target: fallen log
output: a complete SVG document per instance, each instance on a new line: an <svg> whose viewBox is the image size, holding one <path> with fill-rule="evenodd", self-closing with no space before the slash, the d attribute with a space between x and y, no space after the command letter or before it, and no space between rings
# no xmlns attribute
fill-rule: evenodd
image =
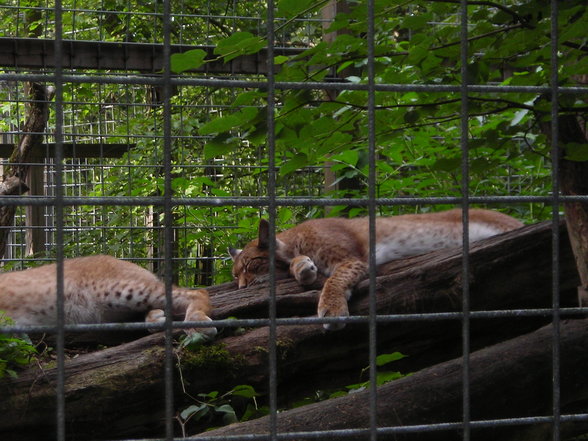
<svg viewBox="0 0 588 441"><path fill-rule="evenodd" d="M551 439L552 425L543 421L500 424L492 423L482 427L485 420L511 419L553 415L552 351L554 332L552 324L536 331L473 353L470 358L470 403L471 421L475 422L471 435L473 439L482 441L546 440ZM459 358L433 366L406 377L378 387L376 413L378 426L381 430L378 439L456 441L462 439L462 420L463 359ZM588 369L588 319L563 321L560 327L560 403L562 412L583 410L579 421L565 422L560 432L572 437L588 431L588 419L584 413L588 392L588 377L584 374ZM314 434L304 437L304 432L370 428L370 409L369 390L359 392L279 413L277 417L277 433L290 433L289 439L315 439ZM207 437L222 437L250 434L267 435L270 427L269 416L255 420L234 424L206 433ZM369 430L345 433L343 439L358 440L369 439ZM410 426L443 424L456 423L450 427L420 428L418 432L409 431Z"/></svg>
<svg viewBox="0 0 588 441"><path fill-rule="evenodd" d="M163 335L155 334L118 346L82 355L65 362L66 423L68 440L109 439L160 435L163 429ZM473 310L500 310L516 308L548 308L551 304L551 227L547 224L538 224L481 242L471 249L471 304ZM318 389L338 387L357 382L362 369L367 366L368 340L367 324L351 324L339 332L325 332L320 325L278 326L277 337L280 403L309 396ZM379 314L396 314L459 311L461 307L461 250L445 250L390 264L378 278L376 289ZM227 335L186 362L187 357L180 362L187 393L191 395L216 390L223 391L237 384L250 384L263 393L267 389L269 332L267 327L261 327L236 335ZM56 369L52 367L30 368L14 380L3 380L0 385L0 440L43 439L54 429ZM461 355L461 322L455 319L383 322L378 327L378 352L383 353L400 351L410 356L398 362L396 369L411 372ZM240 318L267 317L267 284L240 290L230 283L210 288L215 320L234 316ZM534 330L549 321L549 316L517 317L471 319L471 346L476 349ZM318 290L303 291L292 279L277 282L277 310L281 317L311 315L315 313ZM573 257L562 226L562 247L560 254L561 306L576 306L577 277ZM368 312L367 282L361 282L350 305L351 314L364 315ZM175 406L179 411L190 403L190 397L184 393L175 375Z"/></svg>

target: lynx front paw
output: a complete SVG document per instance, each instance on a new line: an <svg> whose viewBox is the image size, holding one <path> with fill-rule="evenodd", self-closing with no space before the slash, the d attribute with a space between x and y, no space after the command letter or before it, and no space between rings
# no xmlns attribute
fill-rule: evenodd
<svg viewBox="0 0 588 441"><path fill-rule="evenodd" d="M321 294L318 307L318 317L345 317L349 316L347 301L344 296L332 296L328 298ZM341 322L336 323L326 323L322 326L327 330L332 331L339 330L345 327L345 323Z"/></svg>
<svg viewBox="0 0 588 441"><path fill-rule="evenodd" d="M201 328L193 328L185 329L185 332L189 335L196 333L202 334L206 339L211 340L215 337L217 333L217 329L214 327L203 327ZM213 321L204 312L200 311L192 311L189 308L186 314L185 321L202 321L204 322L209 321Z"/></svg>
<svg viewBox="0 0 588 441"><path fill-rule="evenodd" d="M315 264L308 256L301 255L296 257L291 261L290 266L290 272L296 279L301 285L309 285L315 282L317 278L317 274L318 270Z"/></svg>
<svg viewBox="0 0 588 441"><path fill-rule="evenodd" d="M201 333L205 338L210 340L214 338L217 333L217 329L214 327L206 327L202 328L188 328L183 331L189 335L196 333ZM145 322L150 323L165 323L165 314L163 310L159 309L152 310L146 315ZM209 317L202 313L196 315L192 315L191 319L185 321L212 321ZM157 332L159 329L153 329L149 332Z"/></svg>
<svg viewBox="0 0 588 441"><path fill-rule="evenodd" d="M146 314L145 321L147 323L164 323L165 321L165 314L163 310L161 309L153 309ZM149 332L157 332L160 330L158 329L149 329Z"/></svg>
<svg viewBox="0 0 588 441"><path fill-rule="evenodd" d="M193 328L185 329L186 334L190 335L195 333L199 333L203 335L207 340L212 340L216 336L218 331L215 327L204 327L202 328ZM213 321L208 316L204 315L200 319L199 317L198 321Z"/></svg>

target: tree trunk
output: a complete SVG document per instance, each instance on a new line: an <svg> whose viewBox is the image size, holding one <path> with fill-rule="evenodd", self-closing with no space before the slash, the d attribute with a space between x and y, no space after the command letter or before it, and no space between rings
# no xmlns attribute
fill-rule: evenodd
<svg viewBox="0 0 588 441"><path fill-rule="evenodd" d="M472 421L552 415L552 349L554 330L549 325L536 331L473 353L470 360L470 408ZM377 439L455 441L462 439L462 428L456 427L402 434L402 427L423 424L459 423L462 419L463 359L459 358L423 370L402 379L379 386L377 394L377 427L398 428L399 432L387 431ZM370 415L369 390L279 413L277 420L278 433L325 430L359 429L369 427ZM561 404L563 413L581 411L588 399L588 376L584 375L588 368L588 319L564 321L561 325L560 335L561 353ZM479 441L502 441L527 439L536 441L552 439L551 424L497 426L472 429L472 439ZM269 417L235 424L206 433L206 437L269 433ZM571 437L588 429L588 422L564 423L561 431ZM345 435L345 439L356 440L370 439L368 430Z"/></svg>
<svg viewBox="0 0 588 441"><path fill-rule="evenodd" d="M25 93L30 101L27 111L27 117L18 146L14 150L6 167L0 188L0 194L11 195L21 195L29 189L25 183L29 169L28 163L31 153L36 147L40 149L43 139L49 113L49 102L55 93L52 87L48 88L38 83L25 83ZM0 205L0 248L0 259L5 255L8 236L14 221L15 206Z"/></svg>
<svg viewBox="0 0 588 441"><path fill-rule="evenodd" d="M564 204L567 226L580 277L581 284L578 288L579 305L588 306L588 203L576 202L568 202ZM588 195L588 161L573 161L565 159L566 152L564 147L561 153L559 171L562 195ZM575 115L564 115L559 117L559 134L558 139L562 146L570 143L583 144L588 144L586 134Z"/></svg>
<svg viewBox="0 0 588 441"><path fill-rule="evenodd" d="M75 440L160 436L163 430L163 335L155 334L118 346L79 356L65 362L66 388L66 420L68 439ZM526 227L479 243L471 248L471 305L473 310L500 310L516 308L549 308L551 304L551 225L546 223ZM297 325L279 326L277 332L279 398L281 407L297 399L311 396L319 389L339 388L361 381L362 369L368 365L368 330L365 324L351 324L338 332L325 332L320 325ZM175 408L180 411L192 403L190 396L217 390L223 392L239 384L249 384L262 393L267 392L269 328L262 327L239 333L227 329L214 345L201 347L195 354L178 353L186 395L182 391L177 371L175 377ZM379 314L395 314L460 311L461 301L461 251L453 248L389 264L377 281L377 301ZM27 369L17 380L4 380L0 385L0 437L3 441L45 439L54 429L56 372L53 367ZM399 351L409 356L395 363L394 369L407 373L461 356L461 322L457 319L429 320L424 322L416 320L382 322L378 327L378 353ZM231 283L210 288L215 320L229 317L248 318L267 317L267 285L262 285L240 290ZM549 317L526 317L519 315L503 318L471 318L471 347L475 350L536 329L549 321ZM277 313L283 317L315 315L318 290L303 291L293 280L282 280L277 283ZM561 306L575 306L577 278L573 256L562 225L562 247L560 253ZM350 304L351 315L366 315L368 310L367 281L359 285Z"/></svg>

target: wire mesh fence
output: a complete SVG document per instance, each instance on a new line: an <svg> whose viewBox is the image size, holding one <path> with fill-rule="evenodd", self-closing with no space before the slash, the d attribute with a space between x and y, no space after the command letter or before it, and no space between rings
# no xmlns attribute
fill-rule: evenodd
<svg viewBox="0 0 588 441"><path fill-rule="evenodd" d="M514 57L505 47L478 47L475 43L506 28L532 28L522 10L530 3L479 5L475 2L301 2L296 9L287 1L168 2L103 1L98 4L60 0L41 4L12 1L0 8L6 31L0 42L3 151L5 171L10 165L10 154L24 135L42 135L42 147L30 158L27 195L1 196L4 206L16 208L14 225L1 227L10 234L3 262L5 271L56 261L59 323L51 328L3 326L11 332L47 331L55 334L56 382L55 440L87 439L68 432L66 335L89 331L145 329L145 324L64 325L64 258L103 253L135 262L164 278L170 304L172 285L211 286L232 280L226 249L254 238L260 215L269 219L271 240L278 231L311 217L368 215L370 219L370 262L375 262L375 216L436 210L456 205L494 207L530 222L549 219L553 221L552 308L473 312L470 301L469 231L464 227L460 311L423 314L377 314L376 265L369 265L369 312L358 318L278 318L276 295L277 274L270 270L267 309L261 318L213 321L219 329L268 328L266 405L269 418L264 433L228 436L224 439L312 439L329 436L339 439L381 439L409 434L457 433L456 439L474 439L474 429L549 424L553 440L561 439L561 424L588 421L585 411L562 412L560 401L560 312L559 224L563 202L586 202L586 195L561 195L558 171L558 115L586 102L586 89L582 84L561 86L557 66L567 67L559 51L558 2L540 6L552 33L539 43L543 63L532 60L530 69L506 65L497 78L488 50L495 50L499 61ZM363 326L369 371L369 420L359 428L321 430L321 426L280 431L280 328L340 321ZM381 426L378 415L378 326L384 323L429 322L459 320L461 328L461 420L392 427ZM549 316L553 325L551 413L517 418L480 419L471 413L471 321L516 316ZM148 439L209 439L205 432L188 437L175 400L179 390L172 330L188 326L168 320L159 328L165 330L163 423L153 433ZM41 134L24 131L33 101L26 93L31 81L55 85L55 98L46 98L50 108L46 129ZM183 70L174 65L172 55L185 53L197 43L210 62ZM438 56L438 64L417 49L401 50L422 37L421 26L429 27L434 37L429 43ZM566 7L561 16L585 23L586 9L578 2L570 13ZM275 267L275 241L270 241L270 267ZM399 55L405 58L396 71L387 69ZM328 57L319 52L335 33ZM304 68L295 63L303 52L308 61ZM581 315L585 308L566 309L566 313ZM577 45L573 35L564 35L564 42ZM493 10L491 25L480 25ZM508 114L501 120L492 119L499 112ZM113 433L106 439L122 439Z"/></svg>

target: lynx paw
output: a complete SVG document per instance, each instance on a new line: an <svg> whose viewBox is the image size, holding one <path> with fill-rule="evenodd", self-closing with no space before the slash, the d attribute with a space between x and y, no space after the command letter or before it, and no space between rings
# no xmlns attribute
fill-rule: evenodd
<svg viewBox="0 0 588 441"><path fill-rule="evenodd" d="M214 327L205 327L203 328L193 328L185 329L184 332L189 335L196 333L200 333L204 335L207 339L213 339L217 333L217 329ZM165 323L165 314L163 310L159 309L152 310L146 315L145 322L150 323ZM202 313L201 315L191 317L190 321L212 321L209 317ZM158 330L151 329L150 332L157 332Z"/></svg>
<svg viewBox="0 0 588 441"><path fill-rule="evenodd" d="M159 309L153 309L146 314L145 321L147 323L164 323L165 321L165 314L163 310ZM149 332L153 333L159 331L159 329L149 329Z"/></svg>
<svg viewBox="0 0 588 441"><path fill-rule="evenodd" d="M308 256L301 255L296 257L291 261L290 266L290 272L296 279L301 285L309 285L315 282L317 278L317 274L318 270L315 264Z"/></svg>
<svg viewBox="0 0 588 441"><path fill-rule="evenodd" d="M327 299L321 294L318 307L318 317L345 317L349 316L347 301L344 296L333 296ZM345 327L345 323L340 322L336 323L326 323L322 326L327 330L332 331L339 330Z"/></svg>
<svg viewBox="0 0 588 441"><path fill-rule="evenodd" d="M186 334L190 335L195 333L199 333L203 335L207 340L212 340L216 336L218 331L215 327L205 327L203 328L195 328L185 329ZM203 314L203 316L197 320L201 321L213 321L209 317Z"/></svg>
<svg viewBox="0 0 588 441"><path fill-rule="evenodd" d="M214 327L204 327L202 328L193 328L185 329L185 332L189 335L196 333L200 333L207 339L211 340L215 337L217 333L217 329ZM195 311L191 311L189 307L184 321L213 321L205 313L199 310Z"/></svg>

